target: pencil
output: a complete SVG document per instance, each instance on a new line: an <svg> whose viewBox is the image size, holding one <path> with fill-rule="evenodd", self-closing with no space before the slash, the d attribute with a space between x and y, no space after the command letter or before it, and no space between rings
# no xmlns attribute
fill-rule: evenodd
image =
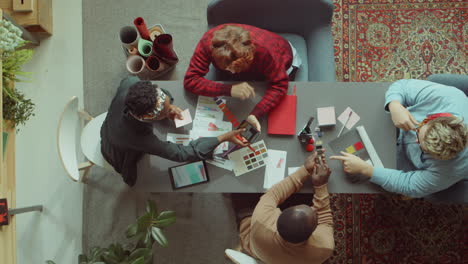
<svg viewBox="0 0 468 264"><path fill-rule="evenodd" d="M353 112L351 110L347 118L340 131L337 137L340 137L341 133L342 133L344 128L349 120Z"/></svg>

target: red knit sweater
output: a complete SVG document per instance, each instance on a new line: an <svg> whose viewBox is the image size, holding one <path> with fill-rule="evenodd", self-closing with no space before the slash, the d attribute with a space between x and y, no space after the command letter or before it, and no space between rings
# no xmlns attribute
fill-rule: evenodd
<svg viewBox="0 0 468 264"><path fill-rule="evenodd" d="M252 42L256 48L253 61L248 71L248 74L264 79L269 82L269 87L261 101L255 107L251 113L257 117L259 117L268 112L276 106L287 92L289 79L286 71L291 66L292 60L292 51L288 42L283 37L268 31L248 25L238 24L228 24L242 27L250 32ZM191 59L190 64L184 79L184 86L186 90L198 94L211 97L218 96L231 96L232 84L225 84L205 79L204 76L208 73L210 62L219 69L213 60L211 49L211 42L214 32L227 24L223 24L213 28L205 33L199 42Z"/></svg>

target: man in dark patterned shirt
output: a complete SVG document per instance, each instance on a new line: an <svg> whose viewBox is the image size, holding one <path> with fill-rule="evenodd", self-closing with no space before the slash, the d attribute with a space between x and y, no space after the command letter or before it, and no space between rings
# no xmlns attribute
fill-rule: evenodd
<svg viewBox="0 0 468 264"><path fill-rule="evenodd" d="M262 100L257 104L246 120L260 130L258 119L276 106L287 92L289 79L287 72L292 65L293 57L292 46L283 37L268 31L248 25L238 24L224 24L213 28L204 34L197 46L184 79L184 86L187 91L206 96L231 96L244 100L255 96L254 88L245 82L234 84L226 84L208 80L203 77L208 73L210 63L213 63L214 67L223 72L232 74L235 80L265 80L269 82L269 88L265 93Z"/></svg>

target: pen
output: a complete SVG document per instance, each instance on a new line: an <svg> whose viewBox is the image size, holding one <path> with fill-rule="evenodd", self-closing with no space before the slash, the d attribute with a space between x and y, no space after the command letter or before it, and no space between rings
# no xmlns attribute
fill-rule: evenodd
<svg viewBox="0 0 468 264"><path fill-rule="evenodd" d="M243 142L244 140L244 138L240 137L242 136L237 135L236 136L239 140ZM254 149L249 145L246 146L252 151L255 152L255 149Z"/></svg>
<svg viewBox="0 0 468 264"><path fill-rule="evenodd" d="M340 131L337 137L341 137L340 136L343 130L350 118L353 112L351 110L347 118Z"/></svg>

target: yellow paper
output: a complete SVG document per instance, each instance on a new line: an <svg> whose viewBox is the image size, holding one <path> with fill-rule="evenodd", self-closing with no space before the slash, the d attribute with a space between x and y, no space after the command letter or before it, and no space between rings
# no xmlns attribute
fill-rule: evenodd
<svg viewBox="0 0 468 264"><path fill-rule="evenodd" d="M346 147L346 152L350 153L351 154L355 153L356 151L353 145L349 146L347 149Z"/></svg>

